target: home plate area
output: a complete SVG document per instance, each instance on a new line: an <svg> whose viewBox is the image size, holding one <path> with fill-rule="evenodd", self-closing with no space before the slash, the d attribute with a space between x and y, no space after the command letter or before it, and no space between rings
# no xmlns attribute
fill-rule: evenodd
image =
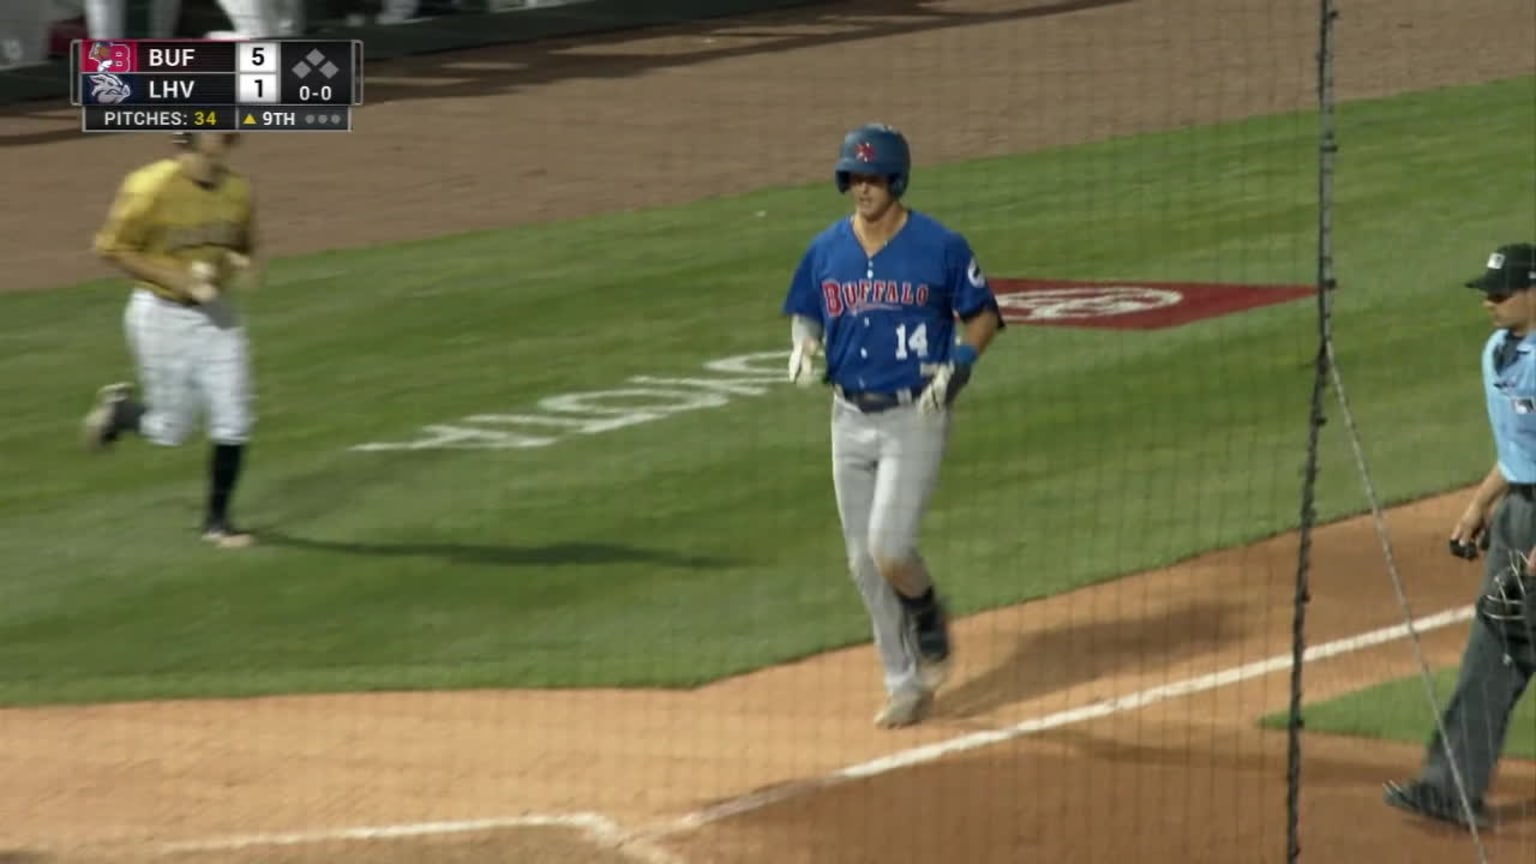
<svg viewBox="0 0 1536 864"><path fill-rule="evenodd" d="M1300 298L1316 293L1312 286L1108 281L1104 282L1005 278L994 278L990 281L1008 324L1111 329L1162 329Z"/></svg>

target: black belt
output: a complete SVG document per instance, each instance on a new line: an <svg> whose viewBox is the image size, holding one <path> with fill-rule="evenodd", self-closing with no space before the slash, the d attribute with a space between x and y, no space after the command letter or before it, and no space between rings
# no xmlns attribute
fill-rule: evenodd
<svg viewBox="0 0 1536 864"><path fill-rule="evenodd" d="M849 390L840 386L835 386L834 391L841 398L862 412L868 414L879 413L898 406L911 404L917 397L912 389L904 389L892 392L862 391Z"/></svg>
<svg viewBox="0 0 1536 864"><path fill-rule="evenodd" d="M1536 483L1509 483L1508 489L1511 493L1527 499L1536 499Z"/></svg>

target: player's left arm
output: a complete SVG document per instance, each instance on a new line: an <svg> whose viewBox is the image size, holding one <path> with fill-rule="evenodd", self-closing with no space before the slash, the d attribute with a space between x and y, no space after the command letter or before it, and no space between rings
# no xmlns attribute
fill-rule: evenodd
<svg viewBox="0 0 1536 864"><path fill-rule="evenodd" d="M950 349L948 362L939 366L921 395L919 406L924 412L933 413L950 406L970 379L974 365L988 348L1004 325L998 304L969 244L956 234L947 250L946 270L951 310L962 321L961 338Z"/></svg>
<svg viewBox="0 0 1536 864"><path fill-rule="evenodd" d="M1002 319L996 308L986 307L968 316L961 314L962 330L960 343L974 350L977 360L986 351L997 334L1003 327Z"/></svg>
<svg viewBox="0 0 1536 864"><path fill-rule="evenodd" d="M950 248L951 263L949 267L950 297L955 314L962 322L961 340L951 352L951 361L958 366L969 366L977 362L1004 326L999 306L985 275L968 243L957 235Z"/></svg>
<svg viewBox="0 0 1536 864"><path fill-rule="evenodd" d="M246 222L241 245L228 256L232 272L232 287L240 291L255 291L264 283L265 269L265 261L261 254L258 224L254 201L248 197Z"/></svg>

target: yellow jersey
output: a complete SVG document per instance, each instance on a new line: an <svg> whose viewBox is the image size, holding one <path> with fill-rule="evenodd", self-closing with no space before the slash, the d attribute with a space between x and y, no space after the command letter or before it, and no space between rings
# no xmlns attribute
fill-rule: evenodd
<svg viewBox="0 0 1536 864"><path fill-rule="evenodd" d="M198 261L210 263L223 273L226 250L251 255L254 216L249 180L226 168L215 185L202 185L184 173L178 160L171 158L160 160L133 171L124 179L112 204L106 222L95 235L96 252L131 251L163 262L171 261L185 268ZM135 284L176 303L186 300L163 286L137 280Z"/></svg>

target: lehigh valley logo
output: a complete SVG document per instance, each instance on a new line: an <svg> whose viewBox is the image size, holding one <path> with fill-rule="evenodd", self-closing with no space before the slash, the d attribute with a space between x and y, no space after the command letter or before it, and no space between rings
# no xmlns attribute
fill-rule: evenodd
<svg viewBox="0 0 1536 864"><path fill-rule="evenodd" d="M92 101L102 104L118 104L127 100L131 95L131 88L123 79L116 75L108 73L101 73L89 76L93 87L91 93Z"/></svg>

